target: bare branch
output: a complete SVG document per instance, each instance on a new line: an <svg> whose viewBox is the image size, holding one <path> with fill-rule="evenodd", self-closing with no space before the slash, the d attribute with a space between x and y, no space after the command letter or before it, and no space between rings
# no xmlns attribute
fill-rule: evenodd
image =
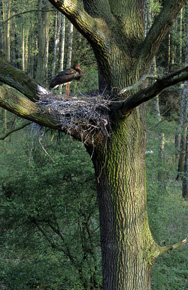
<svg viewBox="0 0 188 290"><path fill-rule="evenodd" d="M38 229L43 235L47 241L48 241L52 248L56 249L60 250L59 249L55 244L51 238L51 237L48 236L46 230L44 230L37 220L34 218L32 218L31 221L35 224Z"/></svg>
<svg viewBox="0 0 188 290"><path fill-rule="evenodd" d="M136 83L131 86L129 86L123 89L119 92L119 95L126 93L129 91L134 89L141 85L146 79L156 79L154 80L158 79L158 76L154 75L153 75L145 74L147 75L143 75L141 79Z"/></svg>
<svg viewBox="0 0 188 290"><path fill-rule="evenodd" d="M176 249L184 245L184 244L188 243L188 237L185 238L185 239L180 242L170 246L161 247L160 255L161 253L162 255L162 253Z"/></svg>
<svg viewBox="0 0 188 290"><path fill-rule="evenodd" d="M5 136L0 137L0 140L4 140L5 139L10 135L15 132L20 130L31 124L32 123L27 121L25 122L20 126L10 131L4 135Z"/></svg>
<svg viewBox="0 0 188 290"><path fill-rule="evenodd" d="M183 69L175 72L165 77L159 79L152 85L145 89L141 90L137 93L129 97L124 101L122 105L121 112L123 115L127 115L136 107L144 102L145 102L153 98L161 92L166 88L176 84L183 81L188 80L188 67L187 67Z"/></svg>
<svg viewBox="0 0 188 290"><path fill-rule="evenodd" d="M81 33L92 43L94 43L98 46L103 47L103 38L105 38L104 28L105 26L107 30L107 27L105 23L102 19L97 19L90 16L78 2L77 0L49 0L54 7L55 7L66 16ZM102 24L102 28L101 30L101 26Z"/></svg>

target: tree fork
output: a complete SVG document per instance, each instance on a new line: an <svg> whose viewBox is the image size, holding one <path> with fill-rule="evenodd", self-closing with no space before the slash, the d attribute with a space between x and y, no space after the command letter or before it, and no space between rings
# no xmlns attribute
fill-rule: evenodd
<svg viewBox="0 0 188 290"><path fill-rule="evenodd" d="M166 87L161 79L151 87L143 90L136 89L120 96L116 95L115 109L110 107L114 114L111 118L112 128L110 137L106 142L97 134L93 136L93 143L86 144L94 165L96 174L100 219L101 240L103 275L103 290L150 290L150 273L154 259L163 252L153 239L149 228L146 205L145 174L145 110L144 105L137 107L137 106L158 94L161 86ZM102 4L107 3L105 14L100 11L100 1L96 0L91 1L96 8L92 14L88 7L81 7L76 0L49 0L53 5L68 17L71 21L88 40L93 48L98 62L101 79L99 80L100 86L103 81L109 87L109 91L114 90L118 92L124 87L131 86L141 78L143 74L147 74L152 60L159 46L172 24L178 12L187 0L176 0L166 1L145 39L143 27L143 1L134 0L135 5L130 4L134 1L126 0L121 10L114 1L103 0ZM35 94L30 94L24 87L22 80L18 79L17 87L32 99L37 92L34 87ZM77 138L79 131L65 131ZM0 77L3 78L4 69L0 67ZM5 72L14 79L13 73ZM15 100L15 113L17 113L17 105ZM167 86L173 85L172 79ZM7 78L2 82L8 82L10 78ZM117 0L117 4L122 4L122 1ZM25 83L27 89L30 83ZM2 100L1 106L5 105ZM26 118L26 114L21 116ZM21 88L18 86L20 81ZM71 106L74 107L74 101Z"/></svg>

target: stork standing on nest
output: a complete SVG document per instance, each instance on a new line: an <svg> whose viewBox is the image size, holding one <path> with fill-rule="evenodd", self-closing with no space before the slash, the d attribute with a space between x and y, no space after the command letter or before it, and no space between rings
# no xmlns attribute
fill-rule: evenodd
<svg viewBox="0 0 188 290"><path fill-rule="evenodd" d="M74 65L72 68L66 69L65 70L58 73L50 82L50 89L52 89L57 87L60 85L66 85L66 92L68 100L69 98L69 87L70 83L74 80L80 80L81 77L84 73L78 65Z"/></svg>

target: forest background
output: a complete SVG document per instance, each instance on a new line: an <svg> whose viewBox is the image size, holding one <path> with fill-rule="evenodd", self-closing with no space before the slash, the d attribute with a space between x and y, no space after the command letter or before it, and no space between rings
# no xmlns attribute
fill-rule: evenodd
<svg viewBox="0 0 188 290"><path fill-rule="evenodd" d="M19 118L0 108L0 202L0 289L34 289L101 289L101 259L99 233L98 211L95 188L94 174L90 159L83 146L71 138ZM187 179L188 155L186 151L187 135L187 81L182 86L178 85L170 88L147 104L147 149L146 154L148 207L150 227L155 240L161 245L174 244L186 236L188 231L187 223L188 209L186 189ZM25 71L41 85L48 87L49 81L56 73L76 62L86 72L80 83L71 83L72 95L91 94L98 89L97 74L97 65L92 50L87 42L65 17L44 0L23 2L25 1L0 0L0 46L9 61L16 67ZM162 44L152 67L152 73L164 74L181 68L188 64L188 25L187 21L188 5L185 5ZM152 289L188 289L188 245L158 258L152 270ZM146 20L146 28L150 26L155 16L161 9L158 1L147 2L150 6Z"/></svg>

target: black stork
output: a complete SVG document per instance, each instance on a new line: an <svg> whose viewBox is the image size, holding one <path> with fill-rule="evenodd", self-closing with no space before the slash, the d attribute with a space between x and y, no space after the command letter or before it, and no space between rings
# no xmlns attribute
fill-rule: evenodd
<svg viewBox="0 0 188 290"><path fill-rule="evenodd" d="M72 68L66 69L65 70L60 72L50 81L50 86L49 84L50 89L52 89L57 87L60 85L66 85L66 92L68 100L69 98L69 87L70 83L74 80L80 80L81 77L84 73L78 65L74 65Z"/></svg>

